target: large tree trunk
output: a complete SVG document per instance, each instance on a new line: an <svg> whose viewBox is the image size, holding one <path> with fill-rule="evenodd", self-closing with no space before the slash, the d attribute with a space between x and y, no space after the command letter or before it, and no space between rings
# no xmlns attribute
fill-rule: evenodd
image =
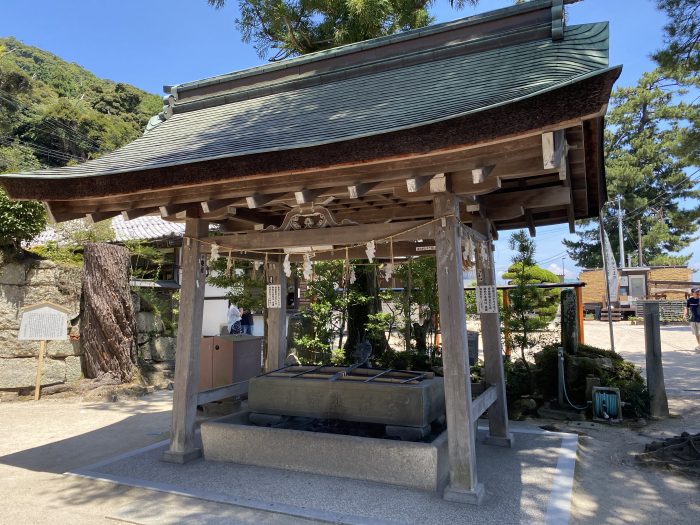
<svg viewBox="0 0 700 525"><path fill-rule="evenodd" d="M83 291L82 295L81 338L85 354L85 369L87 378L93 378L110 371L123 382L129 381L133 376L136 353L136 328L129 284L130 255L126 248L114 245L89 243L84 245Z"/></svg>
<svg viewBox="0 0 700 525"><path fill-rule="evenodd" d="M346 357L351 356L358 349L358 345L366 339L372 344L372 358L379 358L389 345L383 336L378 338L369 337L366 328L370 314L375 314L381 311L381 302L378 296L377 270L375 266L359 265L355 267L357 279L352 286L362 294L371 298L367 303L351 305L348 309L347 327L348 335L344 348Z"/></svg>

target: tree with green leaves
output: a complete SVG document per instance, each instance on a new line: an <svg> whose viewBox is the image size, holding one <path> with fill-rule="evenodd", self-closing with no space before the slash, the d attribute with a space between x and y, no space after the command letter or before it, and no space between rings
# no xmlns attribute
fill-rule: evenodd
<svg viewBox="0 0 700 525"><path fill-rule="evenodd" d="M208 284L227 290L226 297L237 306L252 311L262 310L266 304L266 285L265 276L262 268L256 269L254 263L248 260L223 257L220 257L213 261L209 261L209 273L207 280Z"/></svg>
<svg viewBox="0 0 700 525"><path fill-rule="evenodd" d="M21 242L30 240L38 235L44 228L46 224L46 214L42 204L34 201L16 201L10 200L4 190L0 187L0 247L10 248L14 251L18 251L21 246Z"/></svg>
<svg viewBox="0 0 700 525"><path fill-rule="evenodd" d="M700 210L696 200L700 194L695 188L698 177L697 172L689 172L689 167L697 164L679 145L684 144L690 130L687 123L698 118L698 107L683 101L684 89L661 75L659 71L643 74L636 87L616 89L613 94L605 132L605 162L608 193L611 197L621 196L626 252L634 255L635 261L637 250L637 221L641 222L644 264L651 264L672 261L676 264L684 264L690 257L679 257L677 253L688 246L695 238ZM563 240L570 257L580 266L588 268L603 267L597 221L586 220L579 223L579 240ZM612 203L603 212L604 227L613 246L618 246L617 207Z"/></svg>
<svg viewBox="0 0 700 525"><path fill-rule="evenodd" d="M0 187L0 247L9 248L15 251L19 250L23 241L28 241L37 236L44 228L46 224L46 213L42 204L34 201L16 201L10 200L5 191ZM13 147L0 147L0 173L36 168L40 164L29 148L23 146Z"/></svg>
<svg viewBox="0 0 700 525"><path fill-rule="evenodd" d="M700 69L700 0L657 0L657 7L668 15L669 21L664 28L665 34L665 47L657 52L654 57L658 64L663 75L669 80L697 91L700 86L700 77L698 73ZM698 165L700 157L700 119L697 112L688 117L688 129L679 148L681 154L687 156L693 165ZM693 105L697 100L697 96L693 96Z"/></svg>
<svg viewBox="0 0 700 525"><path fill-rule="evenodd" d="M503 274L503 278L508 280L508 284L515 285L514 289L509 290L510 305L504 309L503 322L513 345L520 348L521 358L525 367L529 371L526 353L538 343L535 333L547 327L554 318L557 310L558 289L544 289L538 288L533 285L548 283L560 283L559 279L555 274L536 265L535 260L535 242L522 230L512 234L509 240L509 247L516 252L512 259L512 263L507 272Z"/></svg>
<svg viewBox="0 0 700 525"><path fill-rule="evenodd" d="M239 16L235 21L245 43L251 43L261 58L269 57L273 61L396 33L425 26L434 21L428 11L435 0L336 0L239 0ZM450 5L456 8L477 4L479 0L450 0ZM221 8L226 4L226 0L207 0L214 8Z"/></svg>
<svg viewBox="0 0 700 525"><path fill-rule="evenodd" d="M657 0L657 7L668 16L668 23L664 26L665 36L665 47L654 55L655 59L666 72L672 73L697 72L700 68L700 0Z"/></svg>

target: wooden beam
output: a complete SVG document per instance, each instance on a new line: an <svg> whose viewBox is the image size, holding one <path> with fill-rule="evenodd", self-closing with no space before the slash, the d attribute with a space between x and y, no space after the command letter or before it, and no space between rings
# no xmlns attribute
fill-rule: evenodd
<svg viewBox="0 0 700 525"><path fill-rule="evenodd" d="M71 220L82 218L84 218L86 214L82 213L68 212L59 211L55 209L53 205L49 202L44 202L44 207L46 211L49 224L54 224Z"/></svg>
<svg viewBox="0 0 700 525"><path fill-rule="evenodd" d="M348 192L349 198L354 199L358 199L367 194L371 190L376 187L381 183L378 182L371 183L360 183L348 186Z"/></svg>
<svg viewBox="0 0 700 525"><path fill-rule="evenodd" d="M154 213L159 212L159 208L155 207L148 208L144 208L134 209L125 210L121 212L122 218L126 221L132 220L140 217L148 215Z"/></svg>
<svg viewBox="0 0 700 525"><path fill-rule="evenodd" d="M564 186L555 186L547 188L537 188L486 195L482 197L484 204L489 208L493 208L518 204L522 205L526 208L555 207L568 205L570 202L570 189Z"/></svg>
<svg viewBox="0 0 700 525"><path fill-rule="evenodd" d="M265 364L265 371L269 372L277 369L283 366L287 353L287 340L286 336L287 332L286 302L287 294L287 278L283 268L283 259L281 258L268 262L266 270L266 274L268 279L267 285L279 285L281 289L281 303L279 308L267 308L267 348Z"/></svg>
<svg viewBox="0 0 700 525"><path fill-rule="evenodd" d="M435 246L433 241L428 240L427 242L421 243L410 241L397 241L393 242L393 249L388 242L376 244L375 260L386 261L391 260L392 251L394 258L425 255L433 255L435 252ZM340 260L345 258L346 252L345 247L341 247L333 250L315 252L313 259L314 261L323 260ZM352 259L361 259L366 258L365 246L353 247L348 249L348 256ZM303 254L290 254L290 261L298 263L303 261Z"/></svg>
<svg viewBox="0 0 700 525"><path fill-rule="evenodd" d="M438 173L430 179L429 184L429 188L431 193L439 193L451 191L450 180L446 177L445 173Z"/></svg>
<svg viewBox="0 0 700 525"><path fill-rule="evenodd" d="M219 212L220 210L224 210L235 203L239 199L220 199L216 200L212 200L200 202L201 210L202 208L203 213L208 214Z"/></svg>
<svg viewBox="0 0 700 525"><path fill-rule="evenodd" d="M480 198L477 196L470 196L465 199L465 208L467 213L478 213L480 210L480 201L479 203Z"/></svg>
<svg viewBox="0 0 700 525"><path fill-rule="evenodd" d="M183 212L186 212L187 217L193 218L190 212L194 212L198 216L201 209L197 203L183 203L185 204L180 204L161 206L159 207L160 213L162 218L166 219L174 217Z"/></svg>
<svg viewBox="0 0 700 525"><path fill-rule="evenodd" d="M525 214L525 219L527 223L528 230L531 237L535 237L536 235L536 229L532 214L529 210Z"/></svg>
<svg viewBox="0 0 700 525"><path fill-rule="evenodd" d="M296 203L299 205L314 202L312 201L324 193L329 189L325 188L320 188L316 189L306 189L294 192Z"/></svg>
<svg viewBox="0 0 700 525"><path fill-rule="evenodd" d="M120 215L120 212L116 211L112 211L108 212L100 212L92 213L87 216L88 221L93 224L115 217Z"/></svg>
<svg viewBox="0 0 700 525"><path fill-rule="evenodd" d="M253 209L261 207L271 202L279 199L287 195L286 191L285 193L258 194L246 197L246 201L249 208Z"/></svg>
<svg viewBox="0 0 700 525"><path fill-rule="evenodd" d="M383 206L379 208L372 206L358 210L358 209L337 210L332 212L337 221L341 221L346 219L353 220L357 219L359 214L363 215L374 222L383 222L391 220L402 220L420 218L428 218L432 217L432 206L428 203L421 202L400 206Z"/></svg>
<svg viewBox="0 0 700 525"><path fill-rule="evenodd" d="M488 220L491 236L494 240L498 240L499 237L498 230L497 226L493 220Z"/></svg>
<svg viewBox="0 0 700 525"><path fill-rule="evenodd" d="M442 193L434 197L434 217L445 217L444 221L435 230L437 272L444 375L444 385L448 439L449 484L442 496L448 500L478 504L483 496L483 485L478 483L476 465L475 427L472 423L472 401L468 359L464 301L460 230L459 221L455 218L458 214L458 199L454 194Z"/></svg>
<svg viewBox="0 0 700 525"><path fill-rule="evenodd" d="M449 177L449 187L447 181L443 182L443 178L438 178L432 184L436 191L431 191L431 185L424 186L419 190L415 192L408 191L400 185L394 186L393 195L397 198L408 201L415 200L427 200L431 198L433 194L440 191L439 187L448 187L450 192L460 196L479 195L493 192L501 188L501 179L498 177L489 177L485 182L478 184L474 184L471 177L471 170L467 171L453 172L446 175Z"/></svg>
<svg viewBox="0 0 700 525"><path fill-rule="evenodd" d="M197 398L197 405L199 406L216 401L236 396L240 396L248 393L248 380L239 382L199 392Z"/></svg>
<svg viewBox="0 0 700 525"><path fill-rule="evenodd" d="M493 171L495 166L490 164L489 166L485 166L478 168L472 170L472 179L474 184L480 184L484 182L487 178Z"/></svg>
<svg viewBox="0 0 700 525"><path fill-rule="evenodd" d="M542 149L543 165L544 169L554 169L560 167L562 158L565 154L565 148L564 130L542 133Z"/></svg>
<svg viewBox="0 0 700 525"><path fill-rule="evenodd" d="M419 176L411 177L406 179L406 188L409 193L413 193L417 192L427 184L433 176L428 175L426 176Z"/></svg>
<svg viewBox="0 0 700 525"><path fill-rule="evenodd" d="M354 244L393 237L394 241L428 239L433 237L433 224L427 224L423 221L403 221L392 223L349 226L342 226L325 228L285 231L271 231L226 235L216 237L220 245L243 251L250 250L268 250L276 248L288 248L302 246Z"/></svg>
<svg viewBox="0 0 700 525"><path fill-rule="evenodd" d="M471 415L472 423L475 423L485 411L491 407L497 400L497 388L492 385L482 392L477 398L472 400L472 411Z"/></svg>
<svg viewBox="0 0 700 525"><path fill-rule="evenodd" d="M491 207L486 208L486 214L489 219L493 221L497 220L500 221L511 220L525 215L525 208L521 205L516 204L511 206Z"/></svg>
<svg viewBox="0 0 700 525"><path fill-rule="evenodd" d="M480 319L483 345L484 365L484 379L496 389L497 401L491 405L488 411L489 423L489 435L487 439L488 443L509 447L512 447L512 436L509 431L509 426L501 341L501 330L500 315L497 308L495 313L480 313ZM495 292L496 282L495 262L493 255L493 245L490 241L488 244L481 243L478 249L486 251L486 255L477 253L476 262L477 286L492 287ZM484 235L488 235L491 226L488 221L476 220L473 225L474 229Z"/></svg>
<svg viewBox="0 0 700 525"><path fill-rule="evenodd" d="M575 231L575 204L573 188L571 177L571 171L568 165L569 161L568 155L565 154L562 160L559 173L561 178L563 176L564 186L569 190L569 202L566 208L567 220L569 227L569 232L574 235Z"/></svg>
<svg viewBox="0 0 700 525"><path fill-rule="evenodd" d="M228 209L230 218L233 218L255 224L260 224L278 226L281 224L282 220L281 216L238 207L232 207Z"/></svg>
<svg viewBox="0 0 700 525"><path fill-rule="evenodd" d="M461 235L462 241L465 241L468 236L472 239L480 241L487 241L488 237L479 232L474 229L462 224L461 227Z"/></svg>
<svg viewBox="0 0 700 525"><path fill-rule="evenodd" d="M163 460L176 463L184 463L200 456L202 452L198 449L195 437L195 427L198 393L200 344L201 340L206 268L201 249L203 244L194 240L208 236L208 222L196 219L187 219L186 224L185 235L182 248L182 257L183 263L179 319L187 321L178 323L176 358L170 447L163 455Z"/></svg>

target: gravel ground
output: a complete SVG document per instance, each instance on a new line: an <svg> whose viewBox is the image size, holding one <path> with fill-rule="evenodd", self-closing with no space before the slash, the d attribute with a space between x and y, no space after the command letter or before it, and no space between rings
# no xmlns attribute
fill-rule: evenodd
<svg viewBox="0 0 700 525"><path fill-rule="evenodd" d="M619 426L597 425L583 429L572 424L558 426L580 432L571 525L596 524L654 524L658 523L695 524L700 523L700 478L643 466L637 463L634 456L643 451L646 444L653 440L678 435L684 431L695 433L700 432L700 355L692 352L696 342L687 327L662 327L661 339L665 381L672 418L660 421L650 421L645 424L626 423ZM644 368L644 334L642 326L632 326L627 323L614 323L614 337L616 349L627 359ZM611 348L607 322L586 321L584 330L586 343L603 348Z"/></svg>

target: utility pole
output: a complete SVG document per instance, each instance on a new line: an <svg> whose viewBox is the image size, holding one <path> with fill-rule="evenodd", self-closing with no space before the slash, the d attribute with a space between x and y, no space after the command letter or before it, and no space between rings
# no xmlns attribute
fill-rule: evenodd
<svg viewBox="0 0 700 525"><path fill-rule="evenodd" d="M606 249L605 236L603 226L603 222L602 209L599 213L599 234L602 252L603 271L605 277L607 306L608 312L608 318L610 341L612 352L615 352L614 331L612 321L612 313L613 311L611 298L610 281L608 270L609 263L607 260L606 252L609 251ZM614 260L612 262L614 265Z"/></svg>
<svg viewBox="0 0 700 525"><path fill-rule="evenodd" d="M561 282L564 282L565 280L565 269L564 267L565 257L562 257L562 269Z"/></svg>
<svg viewBox="0 0 700 525"><path fill-rule="evenodd" d="M641 226L641 220L637 220L638 242L638 267L642 267L643 265L643 246Z"/></svg>
<svg viewBox="0 0 700 525"><path fill-rule="evenodd" d="M620 268L622 268L625 266L625 256L624 245L623 228L622 215L621 204L622 196L618 195L617 199L618 209L618 219L619 241L620 264Z"/></svg>

